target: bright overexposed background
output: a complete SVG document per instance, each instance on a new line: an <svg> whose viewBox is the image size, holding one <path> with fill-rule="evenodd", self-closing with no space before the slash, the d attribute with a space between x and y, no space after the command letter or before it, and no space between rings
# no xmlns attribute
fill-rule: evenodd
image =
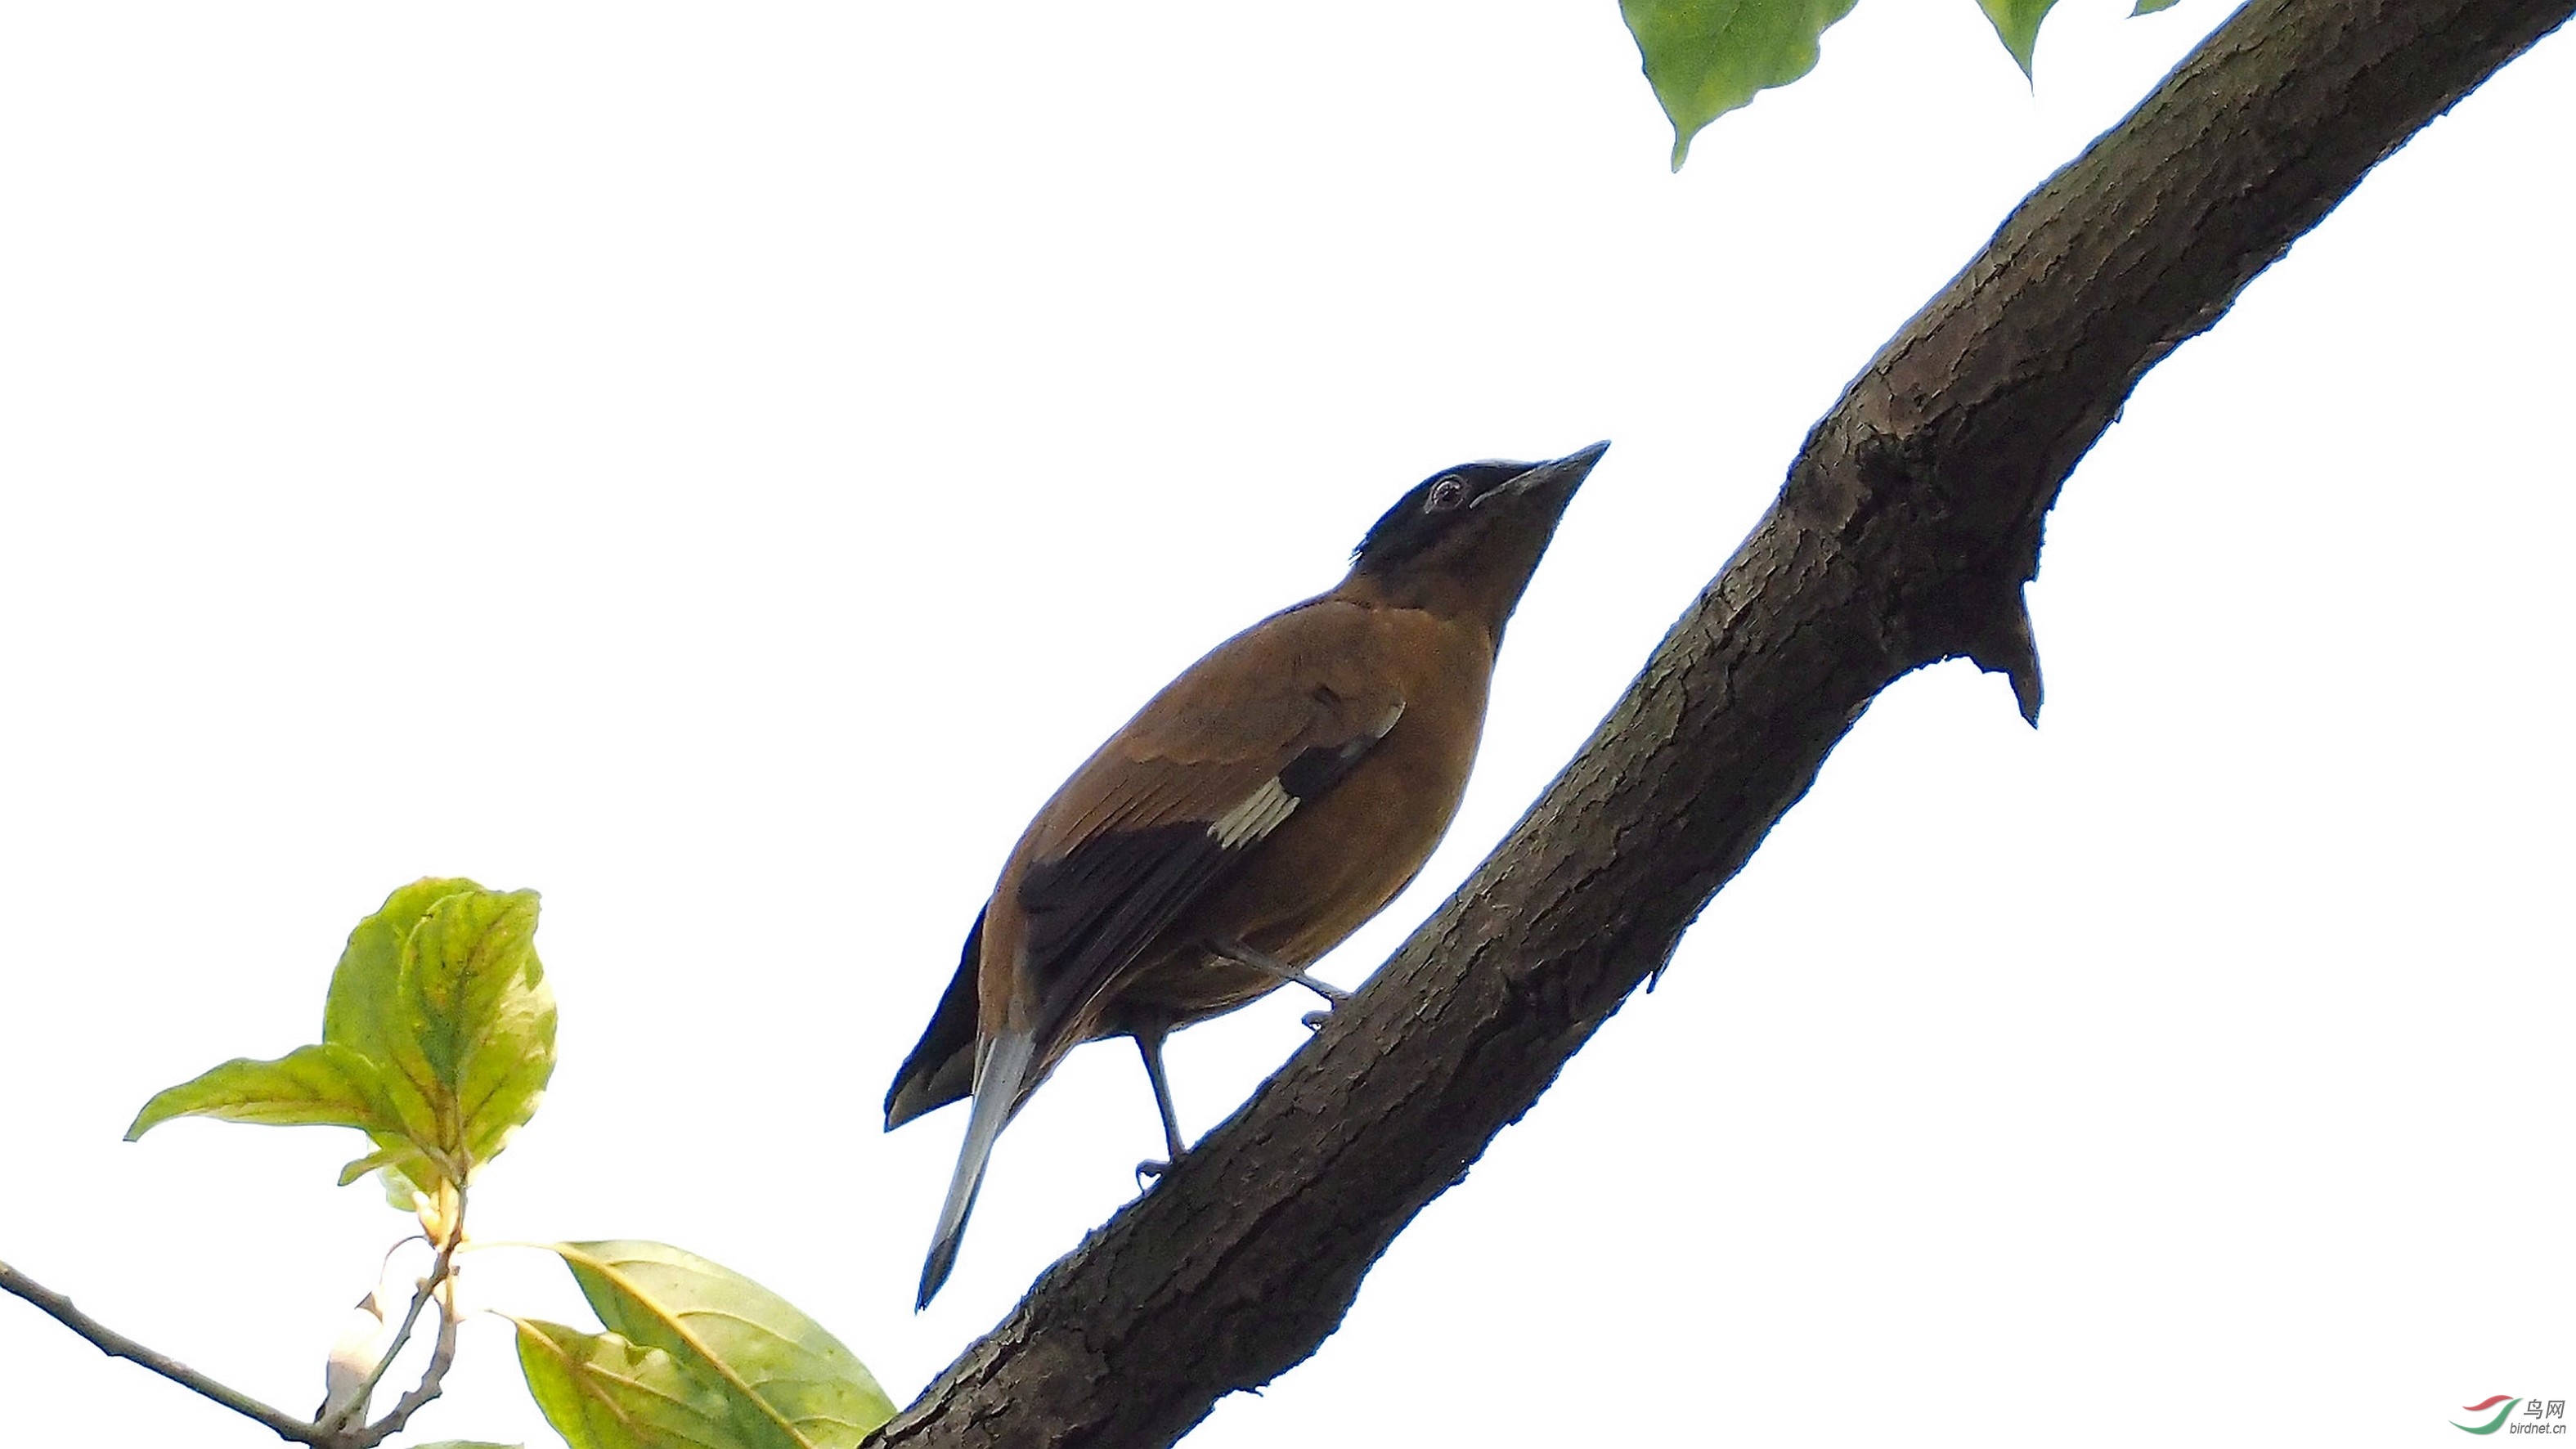
<svg viewBox="0 0 2576 1449"><path fill-rule="evenodd" d="M186 1122L118 1143L145 1097L222 1059L310 1041L341 938L398 883L431 872L542 890L562 1061L542 1112L477 1187L481 1236L662 1238L756 1276L822 1319L905 1400L1133 1191L1155 1116L1124 1043L1079 1052L1004 1138L954 1283L918 1317L911 1291L962 1124L953 1112L884 1136L877 1107L1015 833L1065 772L1175 670L1242 623L1333 582L1346 549L1399 490L1449 462L1617 444L1574 507L1511 630L1480 770L1444 853L1323 975L1358 982L1540 790L1767 502L1806 427L2028 189L2117 117L2226 12L2212 0L2131 22L2126 0L2069 0L2049 22L2030 89L1968 2L1863 4L1806 81L1717 124L1682 175L1612 4L1433 4L10 6L0 32L0 1255L138 1338L292 1410L319 1399L322 1350L404 1221L333 1177L355 1134ZM1891 688L1673 962L1388 1255L1316 1358L1210 1417L1201 1449L1352 1443L2448 1443L2445 1416L2492 1394L2576 1396L2576 949L2569 944L2571 392L2576 41L2555 37L2433 126L2146 384L2066 489L2031 596L2049 682L2042 730L2022 726L2003 682L1953 662ZM275 1439L0 1300L0 1444L255 1446ZM1293 992L1175 1041L1184 1126L1211 1126L1304 1038ZM516 1384L506 1326L482 1316L421 1436L554 1442ZM545 1259L497 1250L473 1261L475 1304L585 1322Z"/></svg>

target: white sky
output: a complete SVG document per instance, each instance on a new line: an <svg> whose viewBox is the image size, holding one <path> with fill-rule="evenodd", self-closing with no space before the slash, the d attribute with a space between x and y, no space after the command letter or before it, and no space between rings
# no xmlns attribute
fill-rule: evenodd
<svg viewBox="0 0 2576 1449"><path fill-rule="evenodd" d="M327 1340L402 1224L368 1187L330 1186L354 1134L185 1123L117 1142L144 1097L223 1059L310 1041L341 938L394 885L429 872L546 892L541 947L562 1005L561 1064L543 1111L476 1193L483 1236L663 1238L757 1276L825 1321L905 1400L1131 1192L1157 1128L1124 1043L1079 1052L1004 1138L953 1284L918 1318L910 1295L962 1120L878 1132L878 1103L1008 845L1057 780L1154 688L1215 639L1335 579L1345 550L1398 490L1446 463L1614 441L1512 626L1481 767L1447 851L1324 975L1358 981L1509 826L1764 507L1805 428L2030 187L2112 120L2224 13L2209 0L2129 23L2126 0L2069 0L2042 36L2035 98L1968 3L1862 5L1809 81L1718 123L1681 176L1614 7L1457 0L1396 6L15 6L0 15L0 1049L0 1255L140 1338L289 1409L312 1407ZM2569 905L2567 336L2576 42L2559 36L2433 127L2146 385L2067 488L2032 596L2050 697L2033 734L1998 680L1956 662L1897 684L1643 996L1393 1249L1314 1361L1214 1412L1197 1449L1352 1443L2447 1443L2444 1416L2492 1394L2576 1396L2576 1036ZM0 1445L277 1442L0 1301ZM1211 1126L1303 1038L1293 992L1174 1043L1184 1127ZM551 1443L486 1318L421 1433ZM482 1304L584 1321L558 1269L494 1251L470 1280Z"/></svg>

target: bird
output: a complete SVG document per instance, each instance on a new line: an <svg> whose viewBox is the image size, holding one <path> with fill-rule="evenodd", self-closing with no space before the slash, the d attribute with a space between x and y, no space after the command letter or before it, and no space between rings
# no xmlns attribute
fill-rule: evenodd
<svg viewBox="0 0 2576 1449"><path fill-rule="evenodd" d="M1226 639L1161 690L1067 779L1023 832L966 938L956 972L884 1100L888 1132L948 1102L972 1099L963 1142L920 1281L916 1310L924 1309L947 1279L999 1133L1074 1045L1125 1035L1136 1043L1153 1093L1170 1162L1184 1153L1161 1053L1167 1035L1297 982L1334 1003L1347 995L1305 972L1410 884L1451 824L1476 754L1500 639L1574 493L1608 450L1606 440L1551 462L1480 461L1446 469L1413 486L1365 533L1341 582Z"/></svg>

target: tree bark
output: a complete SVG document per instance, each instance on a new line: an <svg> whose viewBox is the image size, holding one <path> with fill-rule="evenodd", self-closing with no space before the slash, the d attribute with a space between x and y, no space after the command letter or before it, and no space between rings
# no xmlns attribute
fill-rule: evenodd
<svg viewBox="0 0 2576 1449"><path fill-rule="evenodd" d="M1686 928L1814 779L1823 760L1882 688L1914 668L1961 655L2010 677L2025 715L2036 721L2041 681L2022 598L2057 491L2150 366L2220 317L2241 290L2411 135L2576 11L2576 0L2255 0L2218 30L2121 123L2023 202L1978 257L1889 342L1810 433L1773 507L1669 635L1588 743L1471 879L1275 1077L1146 1193L1045 1274L1005 1322L969 1350L876 1440L887 1446L1135 1446L1173 1443L1228 1393L1262 1385L1312 1353L1340 1322L1368 1269L1400 1230L1536 1100L1597 1027L1668 958Z"/></svg>

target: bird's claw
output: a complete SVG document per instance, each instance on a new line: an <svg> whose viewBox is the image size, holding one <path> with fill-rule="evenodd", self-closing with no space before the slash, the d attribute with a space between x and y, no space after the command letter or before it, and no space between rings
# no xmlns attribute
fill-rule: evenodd
<svg viewBox="0 0 2576 1449"><path fill-rule="evenodd" d="M1300 1017L1301 1024L1311 1031L1318 1031L1332 1015L1331 1009L1322 1009L1309 1012Z"/></svg>
<svg viewBox="0 0 2576 1449"><path fill-rule="evenodd" d="M1148 1159L1138 1163L1134 1169L1140 1190L1159 1178L1169 1170L1171 1163L1167 1160L1158 1160Z"/></svg>

